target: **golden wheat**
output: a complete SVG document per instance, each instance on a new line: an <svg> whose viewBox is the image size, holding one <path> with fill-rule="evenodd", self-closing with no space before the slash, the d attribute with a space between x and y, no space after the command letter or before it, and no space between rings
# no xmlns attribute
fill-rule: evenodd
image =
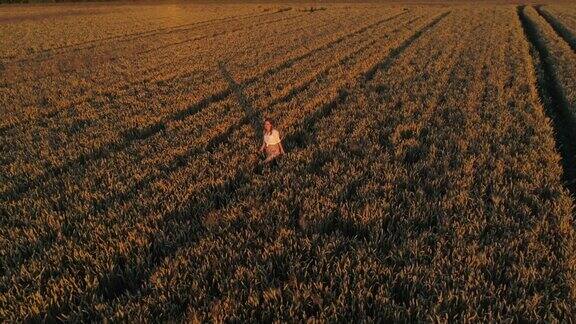
<svg viewBox="0 0 576 324"><path fill-rule="evenodd" d="M576 259L572 195L563 182L562 160L540 90L539 59L533 48L547 51L547 71L572 112L574 103L574 53L569 47L573 6L454 5L446 6L330 4L322 7L257 5L91 5L0 8L0 100L3 117L0 127L0 318L10 321L35 320L93 321L97 320L282 321L295 320L348 321L357 319L408 321L568 321L576 311ZM258 167L262 117L276 119L288 153L271 167Z"/></svg>

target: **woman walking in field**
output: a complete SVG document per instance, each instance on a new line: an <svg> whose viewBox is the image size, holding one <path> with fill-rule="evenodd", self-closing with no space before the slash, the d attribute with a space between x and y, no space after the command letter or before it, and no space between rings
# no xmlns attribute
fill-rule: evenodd
<svg viewBox="0 0 576 324"><path fill-rule="evenodd" d="M266 164L270 162L279 156L285 153L282 145L280 135L278 131L274 127L272 120L268 118L264 120L264 125L263 142L259 152L266 152L266 158L263 162Z"/></svg>

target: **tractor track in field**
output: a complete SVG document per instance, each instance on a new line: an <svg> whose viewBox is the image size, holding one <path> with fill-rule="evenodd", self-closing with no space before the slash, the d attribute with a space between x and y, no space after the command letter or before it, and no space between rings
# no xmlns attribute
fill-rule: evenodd
<svg viewBox="0 0 576 324"><path fill-rule="evenodd" d="M576 36L571 34L563 25L548 13L542 10L542 5L538 5L533 7L539 15L549 24L559 37L565 41L569 45L573 52L576 52L576 43L574 40Z"/></svg>
<svg viewBox="0 0 576 324"><path fill-rule="evenodd" d="M260 26L271 24L283 21L292 20L301 17L305 17L305 14L297 15L274 20L258 23L248 26L241 27L234 29L221 31L207 35L201 35L187 39L177 42L166 44L149 49L134 53L137 55L141 55L165 49L173 46L177 46L205 39L212 38L241 31L253 29Z"/></svg>
<svg viewBox="0 0 576 324"><path fill-rule="evenodd" d="M90 152L80 156L59 166L53 167L49 169L44 173L29 181L23 181L7 192L0 194L0 201L5 201L18 199L22 195L49 179L56 177L74 168L82 167L91 161L102 159L116 152L124 150L137 141L147 139L165 130L167 123L182 120L197 113L211 104L222 100L232 94L233 90L229 86L226 89L212 94L202 99L186 109L175 112L169 115L160 121L141 128L135 128L124 131L121 135L122 141L108 143ZM391 16L368 25L340 37L335 40L313 49L303 54L287 60L273 67L268 69L262 73L247 80L242 83L243 87L247 86L276 73L289 68L294 64L307 58L319 52L330 48L385 22L407 13L409 11L404 11L396 15Z"/></svg>
<svg viewBox="0 0 576 324"><path fill-rule="evenodd" d="M14 61L8 61L11 63L22 63L35 60L43 61L49 59L53 56L61 54L72 53L78 51L91 49L107 42L122 42L138 40L165 34L170 34L176 32L183 32L192 31L196 29L195 27L204 27L214 23L256 18L263 16L272 15L284 12L284 11L271 12L273 13L239 15L222 18L218 18L204 21L178 25L176 26L164 27L157 29L107 37L103 38L79 43L51 48L39 51L28 57ZM1 60L9 60L11 56L0 57ZM84 45L93 45L84 47Z"/></svg>
<svg viewBox="0 0 576 324"><path fill-rule="evenodd" d="M225 79L229 82L231 91L238 97L246 111L246 115L236 123L214 136L201 146L196 146L176 156L165 166L161 167L158 171L145 177L125 191L95 202L93 206L93 212L98 213L106 212L109 208L127 201L132 198L141 190L148 187L153 181L175 172L186 165L191 157L205 152L212 153L221 144L228 141L231 134L245 125L255 121L254 116L257 112L246 108L248 99L243 96L241 90L243 86L233 80L231 76L221 64L221 69ZM358 55L376 42L374 41L364 40L359 48L345 55L336 62L330 64L302 84L294 87L298 90L291 89L288 93L273 101L268 106L276 105L290 100L300 92L306 89L315 81L324 77L330 69L340 65ZM326 116L338 101L343 98L336 98L331 101L305 118L303 124L310 128L316 121ZM47 247L47 242L53 242L55 237L49 234L41 244L27 247L25 251L19 251L20 258L24 262L34 253ZM230 192L246 184L248 180L243 178L242 172L238 172L231 181L225 183L222 188L228 189L223 191L218 188L218 192ZM302 139L303 133L291 134L286 140L298 146L304 145ZM74 230L74 220L66 220L66 233ZM224 200L216 196L213 200L219 209L223 206ZM424 17L419 16L401 24L407 26Z"/></svg>
<svg viewBox="0 0 576 324"><path fill-rule="evenodd" d="M411 45L426 32L430 30L451 12L445 12L421 28L409 37L397 47L391 50L385 59L380 61L358 76L358 81L356 85L350 85L340 89L334 98L320 107L298 124L297 130L285 138L288 147L289 142L297 150L301 150L313 144L314 141L299 141L298 137L302 130L307 129L313 134L307 137L314 138L317 130L315 125L323 119L331 115L333 111L347 99L354 87L368 79L379 70L387 70L397 58ZM250 183L250 177L245 170L238 170L235 175L221 185L211 189L208 199L212 201L212 206L202 208L202 204L192 204L164 217L160 226L168 231L172 226L171 222L185 222L190 221L190 215L198 215L197 209L203 209L199 214L204 215L211 211L220 209L226 206L231 200L229 196L233 195L239 189ZM119 286L127 288L123 290L114 289L112 285L99 288L107 293L108 297L116 297L124 293L141 289L152 272L162 261L174 255L182 243L173 246L177 239L170 238L167 242L154 242L150 245L157 248L151 248L147 254L151 256L151 266L135 277L139 278L137 284L124 282ZM192 217L200 232L204 228L201 221L201 217ZM118 279L125 280L125 274L110 274L115 284ZM190 242L190 236L184 235L185 242ZM257 174L257 166L250 171ZM195 232L193 236L197 237L199 233ZM161 248L167 246L171 248Z"/></svg>
<svg viewBox="0 0 576 324"><path fill-rule="evenodd" d="M166 242L162 239L158 238L152 241L150 245L146 245L148 263L151 264L151 268L134 267L130 260L119 260L118 270L104 275L100 285L95 289L107 300L120 296L131 291L137 291L145 288L146 279L150 276L152 270L166 258L171 256L179 248L177 239L175 244L173 238L169 237L170 242ZM374 63L381 69L388 68L393 62L390 57L397 58L400 54L426 31L432 28L450 13L446 12L422 27L411 36L389 52L383 63L381 61ZM301 123L300 127L313 127L322 119L330 115L334 109L345 99L351 90L342 89L334 98L320 107L317 113L309 116ZM234 177L220 186L213 188L210 192L208 199L216 201L228 193L232 193L249 181L248 174L244 173L238 173ZM179 209L160 218L158 226L162 228L175 222L182 223L197 222L201 219L190 219L189 212L195 207L190 205ZM358 77L358 81L365 80L367 71ZM191 241L189 234L186 238L186 242ZM55 310L58 306L52 305L51 309ZM351 86L347 84L344 88ZM372 67L368 71L373 71ZM307 143L304 147L311 144ZM227 199L222 202L226 203Z"/></svg>
<svg viewBox="0 0 576 324"><path fill-rule="evenodd" d="M564 183L571 193L573 198L576 198L576 129L574 123L572 123L568 112L569 106L568 101L564 98L560 85L554 76L554 68L549 60L550 52L539 38L533 22L530 19L523 11L525 6L518 6L517 11L526 39L529 44L531 49L532 63L537 79L536 87L542 104L546 114L551 120L554 131L555 141L557 149L561 156L561 162L563 169L563 179Z"/></svg>

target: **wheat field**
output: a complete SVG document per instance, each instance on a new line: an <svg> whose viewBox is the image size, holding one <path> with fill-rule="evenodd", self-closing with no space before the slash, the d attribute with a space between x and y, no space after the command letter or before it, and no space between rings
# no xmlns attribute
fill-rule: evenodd
<svg viewBox="0 0 576 324"><path fill-rule="evenodd" d="M576 181L576 4L445 4L131 4L0 5L0 322L42 321L234 321L300 321L569 322L576 319L576 241L574 220ZM282 135L286 154L270 167L259 165L263 118L272 118Z"/></svg>

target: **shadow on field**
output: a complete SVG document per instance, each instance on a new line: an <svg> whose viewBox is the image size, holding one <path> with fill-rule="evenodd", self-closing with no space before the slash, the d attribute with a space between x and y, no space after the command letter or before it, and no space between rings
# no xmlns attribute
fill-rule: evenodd
<svg viewBox="0 0 576 324"><path fill-rule="evenodd" d="M219 61L218 65L224 79L228 82L229 87L237 98L240 105L244 110L246 116L252 125L255 133L255 137L258 138L262 132L262 123L263 118L260 112L255 109L254 108L243 92L243 88L242 84L237 83L232 77L223 62Z"/></svg>

